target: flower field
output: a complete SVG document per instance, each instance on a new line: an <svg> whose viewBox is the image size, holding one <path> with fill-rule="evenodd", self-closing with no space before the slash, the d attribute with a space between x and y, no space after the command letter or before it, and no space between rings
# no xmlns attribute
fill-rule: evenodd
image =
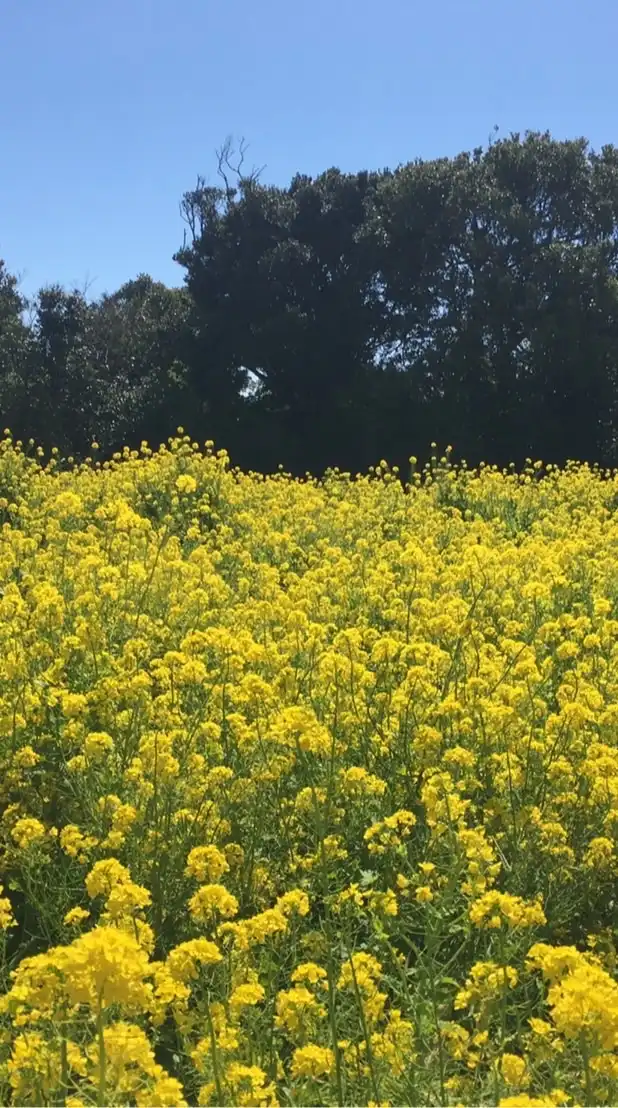
<svg viewBox="0 0 618 1108"><path fill-rule="evenodd" d="M578 466L471 471L437 458L405 488L385 464L358 480L332 471L322 482L238 473L209 442L202 450L181 433L159 452L126 450L109 463L44 464L6 436L0 446L0 966L0 1103L16 1105L612 1105L618 1098L618 475Z"/></svg>

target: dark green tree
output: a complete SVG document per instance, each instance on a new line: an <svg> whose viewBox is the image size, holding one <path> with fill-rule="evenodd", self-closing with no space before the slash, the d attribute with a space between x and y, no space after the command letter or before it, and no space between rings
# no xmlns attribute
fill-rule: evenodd
<svg viewBox="0 0 618 1108"><path fill-rule="evenodd" d="M270 469L281 460L297 471L321 469L328 465L350 466L375 457L368 384L382 335L380 302L372 295L372 242L366 236L367 212L379 175L363 173L349 176L332 169L314 181L297 175L286 190L262 186L255 176L239 177L234 187L214 188L201 184L184 199L184 213L192 235L176 258L186 269L187 287L195 303L194 326L196 340L191 384L201 399L203 412L240 462Z"/></svg>
<svg viewBox="0 0 618 1108"><path fill-rule="evenodd" d="M244 146L236 162L229 142L219 152L220 185L208 187L202 179L181 204L189 234L176 258L185 270L185 288L172 290L144 275L95 300L53 285L33 299L29 323L16 281L0 262L0 401L4 420L16 433L82 455L95 438L107 453L145 438L156 445L182 424L198 439L213 438L242 466L271 471L280 462L297 473L334 466L357 472L383 457L404 467L411 452L424 457L433 438L470 461L521 462L527 456L563 463L568 457L617 463L618 351L618 151L610 145L595 154L585 140L557 141L548 134L513 135L457 157L407 163L396 169L346 174L332 168L314 179L297 174L287 187L266 186L257 171L243 172Z"/></svg>
<svg viewBox="0 0 618 1108"><path fill-rule="evenodd" d="M7 269L4 261L0 259L0 408L3 427L13 422L16 433L20 433L19 424L23 421L24 412L23 395L29 360L30 333L24 316L27 306L25 298L20 294L17 280Z"/></svg>
<svg viewBox="0 0 618 1108"><path fill-rule="evenodd" d="M88 341L90 307L83 293L77 290L67 291L57 284L40 289L32 305L32 334L30 366L25 390L30 423L28 432L39 442L56 445L62 452L84 451L90 436L92 411L96 408L99 384L91 362Z"/></svg>
<svg viewBox="0 0 618 1108"><path fill-rule="evenodd" d="M616 250L618 175L617 152L611 146L594 156L584 140L557 142L548 135L530 134L522 139L517 135L449 161L411 164L385 180L379 195L383 277L402 369L417 376L428 401L433 437L453 442L460 454L502 463L529 455L563 462L567 457L608 458L612 455L618 357Z"/></svg>
<svg viewBox="0 0 618 1108"><path fill-rule="evenodd" d="M189 392L187 365L191 335L189 326L190 298L186 290L170 288L146 275L141 275L91 305L88 330L89 363L99 384L96 403L92 407L92 430L103 448L116 449L124 443L137 444L144 439L157 445L168 437L192 412L193 402Z"/></svg>
<svg viewBox="0 0 618 1108"><path fill-rule="evenodd" d="M22 436L31 436L44 445L56 445L65 454L85 455L95 439L107 454L126 443L137 446L144 437L156 443L166 438L192 409L187 390L185 358L189 344L189 296L183 289L171 289L143 275L111 294L90 302L81 291L52 286L42 289L32 302L30 328L23 323L19 364L13 360L6 376L5 422L14 423ZM20 312L13 304L13 330L15 311ZM10 334L6 326L1 334Z"/></svg>
<svg viewBox="0 0 618 1108"><path fill-rule="evenodd" d="M241 175L221 189L199 185L183 202L191 236L178 255L194 305L195 346L191 360L191 384L213 431L244 464L270 467L279 461L299 472L332 464L357 470L382 455L402 463L409 453L423 453L432 438L451 443L469 460L520 461L528 454L558 462L570 457L613 459L618 347L616 267L618 164L613 146L593 154L584 140L560 142L545 134L514 135L457 158L412 162L393 171L345 175L333 169L314 180L297 175L288 188L265 187L254 175Z"/></svg>

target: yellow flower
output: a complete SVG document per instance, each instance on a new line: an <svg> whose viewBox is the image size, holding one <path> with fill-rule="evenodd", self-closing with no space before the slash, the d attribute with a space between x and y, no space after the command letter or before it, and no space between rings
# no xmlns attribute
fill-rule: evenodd
<svg viewBox="0 0 618 1108"><path fill-rule="evenodd" d="M416 888L415 896L417 901L421 903L429 902L434 899L434 894L429 886L420 886Z"/></svg>
<svg viewBox="0 0 618 1108"><path fill-rule="evenodd" d="M77 825L70 824L63 827L59 834L59 840L61 848L68 856L76 858L81 862L85 861L87 855L98 842L95 837L84 834Z"/></svg>
<svg viewBox="0 0 618 1108"><path fill-rule="evenodd" d="M470 1034L465 1028L454 1022L449 1022L444 1024L440 1027L440 1031L443 1044L450 1057L456 1060L460 1060L465 1058L468 1051L470 1039Z"/></svg>
<svg viewBox="0 0 618 1108"><path fill-rule="evenodd" d="M124 833L120 831L113 831L112 829L100 843L102 849L109 850L116 852L124 845L126 837Z"/></svg>
<svg viewBox="0 0 618 1108"><path fill-rule="evenodd" d="M111 919L117 920L125 916L131 916L137 911L145 907L151 903L151 896L147 889L131 881L115 883L105 903L105 908Z"/></svg>
<svg viewBox="0 0 618 1108"><path fill-rule="evenodd" d="M85 695L68 692L63 692L60 699L60 703L63 714L69 719L75 718L85 713L88 705L87 697Z"/></svg>
<svg viewBox="0 0 618 1108"><path fill-rule="evenodd" d="M515 1086L521 1086L529 1083L529 1077L527 1073L527 1069L526 1060L520 1056L508 1053L503 1053L500 1063L501 1072L506 1083Z"/></svg>
<svg viewBox="0 0 618 1108"><path fill-rule="evenodd" d="M498 1103L498 1108L553 1108L558 1108L566 1103L569 1098L565 1096L563 1090L557 1090L550 1093L543 1097L531 1097L524 1093L520 1093L515 1095L500 1099Z"/></svg>
<svg viewBox="0 0 618 1108"><path fill-rule="evenodd" d="M13 915L11 902L8 898L2 895L4 890L2 884L0 884L0 930L6 930L17 925Z"/></svg>
<svg viewBox="0 0 618 1108"><path fill-rule="evenodd" d="M302 751L316 755L330 755L334 741L327 728L319 722L311 709L305 706L290 706L282 709L270 726L268 734L268 739L276 744L293 748L297 746Z"/></svg>
<svg viewBox="0 0 618 1108"><path fill-rule="evenodd" d="M60 1084L60 1060L57 1052L52 1049L39 1032L27 1031L18 1035L13 1042L11 1055L7 1063L7 1071L14 1098L17 1103L42 1103L49 1100Z"/></svg>
<svg viewBox="0 0 618 1108"><path fill-rule="evenodd" d="M18 819L12 829L11 834L14 841L20 849L26 850L33 844L40 841L45 837L46 833L45 827L38 819L25 817Z"/></svg>
<svg viewBox="0 0 618 1108"><path fill-rule="evenodd" d="M223 874L229 870L229 864L222 852L215 845L207 845L193 848L188 855L185 875L193 877L202 882L216 882Z"/></svg>
<svg viewBox="0 0 618 1108"><path fill-rule="evenodd" d="M335 1062L333 1051L329 1048L321 1047L315 1044L309 1044L305 1046L296 1048L292 1056L291 1071L294 1078L307 1077L315 1079L328 1075L332 1072Z"/></svg>
<svg viewBox="0 0 618 1108"><path fill-rule="evenodd" d="M86 463L46 461L10 436L0 443L0 863L0 927L20 923L4 940L12 969L0 1005L0 1086L13 1104L184 1104L273 1104L284 1101L334 1103L337 1065L347 1099L406 1102L413 1083L418 1100L430 1101L441 1084L451 1103L490 1099L494 1083L508 1092L504 1105L564 1104L566 1091L616 1100L618 1033L614 888L618 862L618 614L615 591L618 473L589 465L455 468L448 451L414 474L405 490L384 460L365 476L331 471L319 480L243 473L209 440L202 449L181 431L159 450L144 443ZM401 987L409 958L397 941L428 913L447 930L462 910L473 945L436 943L435 976L452 982L456 1017L415 1042L417 1014L432 1005L430 982L421 973L413 996ZM587 933L590 904L595 908L595 935L583 951L559 943ZM26 945L34 918L38 935L67 935L66 945ZM99 1029L106 1049L105 1092L100 1089ZM546 943L521 945L541 925ZM93 918L78 892L84 877ZM534 893L552 887L543 905ZM501 1024L507 1040L495 1050Z"/></svg>
<svg viewBox="0 0 618 1108"><path fill-rule="evenodd" d="M269 938L286 932L288 928L288 920L279 908L275 907L264 911L239 923L221 924L217 932L223 936L227 934L232 935L241 949L248 949L253 945L265 942Z"/></svg>
<svg viewBox="0 0 618 1108"><path fill-rule="evenodd" d="M588 964L586 956L572 946L554 946L543 943L537 943L530 948L527 958L528 966L540 969L545 977L551 982L558 980L565 974L579 967L583 963Z"/></svg>
<svg viewBox="0 0 618 1108"><path fill-rule="evenodd" d="M64 1005L85 1004L95 1011L116 1003L139 1009L149 1006L152 988L147 979L152 972L147 956L134 936L116 928L97 927L75 939L69 946L53 947L45 954L23 959L17 968L7 999L9 1008L40 1010L52 1014Z"/></svg>
<svg viewBox="0 0 618 1108"><path fill-rule="evenodd" d="M408 837L417 820L413 813L407 810L399 810L386 818L371 825L364 834L365 841L371 854L380 855L401 846L402 840Z"/></svg>
<svg viewBox="0 0 618 1108"><path fill-rule="evenodd" d="M436 865L430 862L424 861L419 864L419 868L425 877L430 877L436 870Z"/></svg>
<svg viewBox="0 0 618 1108"><path fill-rule="evenodd" d="M95 863L85 881L86 888L89 896L93 899L99 895L108 896L117 885L129 883L131 879L128 869L115 858L110 858Z"/></svg>
<svg viewBox="0 0 618 1108"><path fill-rule="evenodd" d="M400 1076L417 1059L413 1047L413 1035L414 1031L412 1023L402 1018L401 1011L391 1007L386 1025L381 1032L374 1032L371 1038L372 1051L375 1058L388 1064L390 1072L395 1076Z"/></svg>
<svg viewBox="0 0 618 1108"><path fill-rule="evenodd" d="M238 913L238 901L225 887L219 884L207 884L200 887L188 902L190 913L195 920L205 922L212 920L216 915L226 919L232 918Z"/></svg>
<svg viewBox="0 0 618 1108"><path fill-rule="evenodd" d="M238 1062L232 1062L225 1071L225 1079L232 1093L232 1102L242 1108L253 1106L268 1108L277 1104L274 1085L267 1082L267 1076L259 1066L248 1066Z"/></svg>
<svg viewBox="0 0 618 1108"><path fill-rule="evenodd" d="M345 905L349 903L354 905L359 908L363 908L367 897L367 892L363 891L357 883L353 883L347 888L343 890L338 894L334 903L334 911L338 913L344 909Z"/></svg>
<svg viewBox="0 0 618 1108"><path fill-rule="evenodd" d="M236 1019L244 1007L251 1007L260 1003L265 998L265 989L258 983L247 983L238 986L234 989L229 998L229 1006L232 1017Z"/></svg>
<svg viewBox="0 0 618 1108"><path fill-rule="evenodd" d="M374 890L370 891L368 895L368 905L370 909L384 915L393 917L398 915L398 904L396 896L393 890L390 889L385 892Z"/></svg>
<svg viewBox="0 0 618 1108"><path fill-rule="evenodd" d="M373 989L380 977L382 969L381 963L373 956L363 952L354 953L343 965L336 988L342 989L356 986L360 989Z"/></svg>
<svg viewBox="0 0 618 1108"><path fill-rule="evenodd" d="M168 1105L172 1108L186 1106L179 1081L172 1077L156 1062L153 1049L143 1030L137 1026L119 1021L105 1028L103 1033L106 1085L111 1090L119 1088L134 1097L136 1105L146 1108L151 1105ZM91 1059L96 1073L100 1072L99 1046L98 1041L90 1050Z"/></svg>
<svg viewBox="0 0 618 1108"><path fill-rule="evenodd" d="M295 985L292 989L280 991L277 996L275 1026L281 1030L285 1030L291 1038L301 1038L314 1028L316 1022L324 1017L326 1013L324 1008L310 990L301 985Z"/></svg>
<svg viewBox="0 0 618 1108"><path fill-rule="evenodd" d="M182 494L190 494L195 492L197 488L197 481L191 474L181 474L176 480L175 485L176 489Z"/></svg>
<svg viewBox="0 0 618 1108"><path fill-rule="evenodd" d="M174 976L166 963L153 963L152 971L153 989L149 1002L149 1008L154 1026L161 1026L165 1021L169 1008L171 1008L177 1021L184 1010L185 1012L190 993L190 989L188 985Z"/></svg>
<svg viewBox="0 0 618 1108"><path fill-rule="evenodd" d="M301 916L306 916L309 912L310 904L308 894L300 889L292 889L278 898L277 897L276 906L286 917L295 913Z"/></svg>
<svg viewBox="0 0 618 1108"><path fill-rule="evenodd" d="M90 912L78 906L76 906L68 911L63 918L64 923L69 926L76 926L80 924L90 917Z"/></svg>
<svg viewBox="0 0 618 1108"><path fill-rule="evenodd" d="M588 848L584 857L584 865L589 868L601 870L611 868L612 862L616 861L613 842L605 836L600 836L592 839L589 844Z"/></svg>
<svg viewBox="0 0 618 1108"><path fill-rule="evenodd" d="M99 762L103 760L105 756L113 751L114 747L114 740L107 732L91 732L87 734L84 743L84 753L87 759L92 762Z"/></svg>
<svg viewBox="0 0 618 1108"><path fill-rule="evenodd" d="M163 1071L161 1067L157 1067L158 1079L147 1089L137 1091L135 1095L136 1108L187 1108L187 1102L182 1095L182 1086L179 1081Z"/></svg>
<svg viewBox="0 0 618 1108"><path fill-rule="evenodd" d="M527 1020L533 1033L542 1037L546 1037L552 1034L552 1026L546 1021L537 1017L532 1017Z"/></svg>
<svg viewBox="0 0 618 1108"><path fill-rule="evenodd" d="M618 985L601 966L587 964L583 962L551 986L547 997L552 1019L558 1031L570 1039L586 1036L607 1051L618 1047Z"/></svg>
<svg viewBox="0 0 618 1108"><path fill-rule="evenodd" d="M71 773L79 774L85 772L87 765L87 761L84 755L76 755L67 761L67 770Z"/></svg>
<svg viewBox="0 0 618 1108"><path fill-rule="evenodd" d="M455 997L454 1004L455 1011L475 1005L483 1005L516 986L518 982L518 974L516 969L509 965L499 965L492 961L474 963L463 989L459 990Z"/></svg>
<svg viewBox="0 0 618 1108"><path fill-rule="evenodd" d="M33 768L36 764L40 762L40 755L35 752L31 746L27 745L15 752L13 759L14 766L19 769L28 769Z"/></svg>
<svg viewBox="0 0 618 1108"><path fill-rule="evenodd" d="M176 979L184 982L197 977L198 973L197 965L213 965L222 961L222 954L214 942L202 938L198 938L180 944L171 950L168 955L166 964L172 976Z"/></svg>
<svg viewBox="0 0 618 1108"><path fill-rule="evenodd" d="M291 974L291 978L292 982L297 983L305 982L310 985L316 985L325 982L327 978L327 974L326 970L315 962L306 962L298 965Z"/></svg>
<svg viewBox="0 0 618 1108"><path fill-rule="evenodd" d="M469 911L469 919L479 927L499 928L505 925L516 928L531 927L546 923L546 917L540 904L536 902L530 904L519 897L493 890L486 893L471 905Z"/></svg>
<svg viewBox="0 0 618 1108"><path fill-rule="evenodd" d="M363 766L353 766L346 769L342 769L339 774L340 787L344 793L351 797L364 796L383 796L387 788L386 782L370 773Z"/></svg>
<svg viewBox="0 0 618 1108"><path fill-rule="evenodd" d="M135 938L114 928L99 927L78 938L68 947L57 949L53 957L63 975L67 997L72 1004L86 1003L95 1011L100 1004L105 1007L115 1003L125 1004L131 1007L143 1007L148 1000L150 993L146 980L150 972L148 958Z"/></svg>
<svg viewBox="0 0 618 1108"><path fill-rule="evenodd" d="M131 804L120 804L113 813L112 820L112 825L114 830L119 830L126 833L132 826L138 816L137 810Z"/></svg>

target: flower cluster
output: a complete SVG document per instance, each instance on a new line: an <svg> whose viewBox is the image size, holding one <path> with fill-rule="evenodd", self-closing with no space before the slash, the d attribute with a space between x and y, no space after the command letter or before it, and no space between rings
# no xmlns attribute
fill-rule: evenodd
<svg viewBox="0 0 618 1108"><path fill-rule="evenodd" d="M181 432L160 449L124 450L107 462L41 464L7 436L0 444L0 965L0 1104L80 1105L493 1104L506 1107L618 1103L618 583L618 474L584 466L454 469L448 453L405 488L384 462L367 476L329 472L322 481L240 473L210 441L202 449Z"/></svg>

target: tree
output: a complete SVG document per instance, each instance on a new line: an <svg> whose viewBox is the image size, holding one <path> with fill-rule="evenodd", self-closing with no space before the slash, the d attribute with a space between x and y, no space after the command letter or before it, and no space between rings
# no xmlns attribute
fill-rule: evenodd
<svg viewBox="0 0 618 1108"><path fill-rule="evenodd" d="M0 409L2 413L3 426L16 420L15 429L19 430L20 418L23 413L22 395L29 355L29 331L23 317L27 306L25 298L19 292L17 279L7 269L4 261L0 258Z"/></svg>
<svg viewBox="0 0 618 1108"><path fill-rule="evenodd" d="M618 162L613 146L593 154L584 140L558 142L546 134L514 135L457 158L413 162L391 171L345 175L333 168L314 180L297 175L287 188L267 187L239 172L233 184L226 171L223 189L199 185L183 202L191 239L178 254L194 304L196 343L192 365L193 388L223 439L244 463L263 468L281 462L299 472L335 464L357 470L383 455L402 463L409 453L422 451L433 437L452 443L471 460L521 461L528 453L562 462L568 456L608 458L612 456L618 356L616 277Z"/></svg>
<svg viewBox="0 0 618 1108"><path fill-rule="evenodd" d="M530 134L493 142L488 149L446 161L410 164L384 181L379 193L378 218L382 248L381 273L391 321L389 341L397 346L399 367L415 376L429 404L428 418L434 437L454 443L461 455L503 463L530 455L559 461L569 457L608 457L612 448L608 435L616 405L615 368L618 363L618 331L616 327L616 248L618 169L615 150L607 146L598 157L590 153L585 141L557 142L548 135Z"/></svg>
<svg viewBox="0 0 618 1108"><path fill-rule="evenodd" d="M618 461L618 151L610 145L595 154L584 140L556 141L547 133L515 134L458 157L410 162L393 170L345 174L333 168L315 178L297 174L285 188L264 185L259 170L245 170L245 144L236 155L229 140L218 153L219 184L208 186L202 178L181 203L189 234L175 258L185 270L185 288L172 290L143 274L97 300L52 285L33 300L30 325L15 280L0 262L0 395L5 419L16 431L81 455L96 437L106 453L145 438L157 444L182 424L198 438L215 438L241 466L270 471L280 463L299 474L333 465L357 472L384 457L405 469L409 454L426 455L431 439L455 446L456 456L505 464L530 456L560 463L571 457L611 464Z"/></svg>
<svg viewBox="0 0 618 1108"><path fill-rule="evenodd" d="M96 405L99 385L90 357L88 338L90 307L83 293L77 290L67 291L58 285L50 285L40 290L33 303L32 334L30 368L25 387L29 418L29 433L39 442L52 443L64 452L70 453L87 448L91 430L91 414Z"/></svg>
<svg viewBox="0 0 618 1108"><path fill-rule="evenodd" d="M96 410L93 414L94 430L103 447L116 448L125 443L137 444L144 439L156 444L166 439L191 414L193 403L189 392L187 362L190 349L190 298L185 290L169 288L145 275L140 275L110 295L105 295L91 307L89 323L89 358L99 385Z"/></svg>
<svg viewBox="0 0 618 1108"><path fill-rule="evenodd" d="M235 457L266 469L283 460L295 470L322 469L329 464L349 465L362 454L367 385L382 331L372 290L371 253L364 235L368 204L378 176L374 174L346 175L332 169L314 181L297 175L286 190L263 186L253 177L240 176L234 188L207 188L202 181L183 201L191 238L176 257L186 269L186 283L195 305L196 350L193 366L193 387L226 442L238 447ZM251 426L255 436L248 443L246 431Z"/></svg>
<svg viewBox="0 0 618 1108"><path fill-rule="evenodd" d="M68 291L53 285L42 289L33 301L27 372L23 369L16 415L19 427L38 441L58 446L63 453L84 456L95 439L107 454L125 444L137 445L144 437L156 443L166 438L191 408L187 393L185 357L188 347L189 297L183 289L171 289L143 274L111 294L90 302L79 290Z"/></svg>

